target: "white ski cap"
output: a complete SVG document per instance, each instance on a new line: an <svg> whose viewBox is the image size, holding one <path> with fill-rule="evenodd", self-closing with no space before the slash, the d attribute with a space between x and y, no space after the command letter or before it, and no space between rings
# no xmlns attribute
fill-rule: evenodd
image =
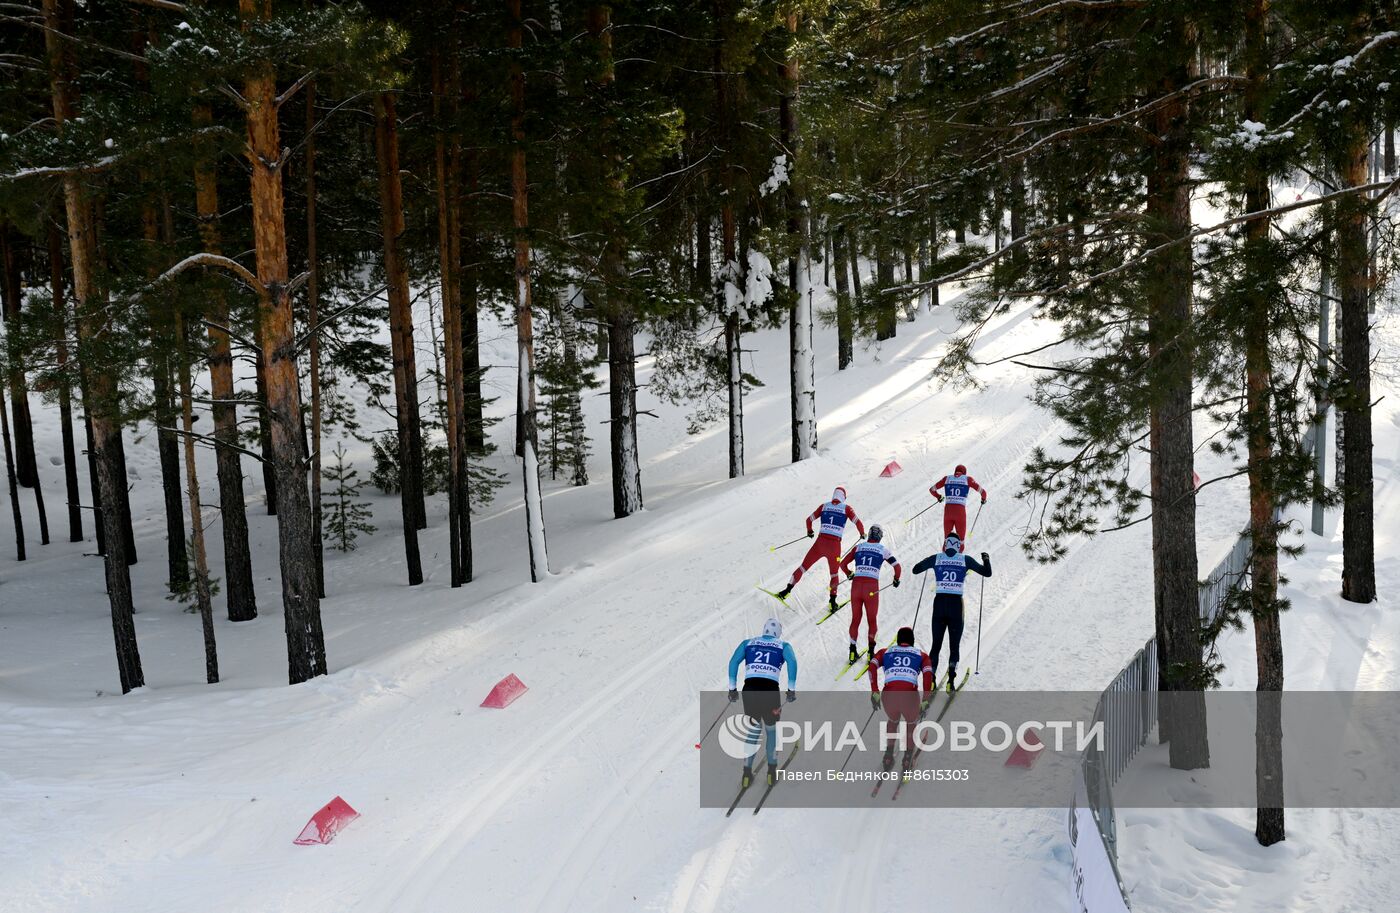
<svg viewBox="0 0 1400 913"><path fill-rule="evenodd" d="M777 617L770 617L765 623L763 630L763 636L776 639L781 639L782 633L782 623Z"/></svg>
<svg viewBox="0 0 1400 913"><path fill-rule="evenodd" d="M833 490L832 501L834 503L844 503L846 499L847 495L846 489L842 486L838 486Z"/></svg>

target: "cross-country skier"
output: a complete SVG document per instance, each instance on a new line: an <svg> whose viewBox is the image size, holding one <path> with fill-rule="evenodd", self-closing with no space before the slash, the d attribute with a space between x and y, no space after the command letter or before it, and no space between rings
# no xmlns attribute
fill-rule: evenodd
<svg viewBox="0 0 1400 913"><path fill-rule="evenodd" d="M963 599L964 581L968 569L989 578L992 573L990 559L986 552L981 553L981 562L962 553L962 543L957 535L948 535L943 550L920 561L912 570L917 574L933 569L936 575L936 586L932 610L931 656L936 665L940 654L945 633L949 635L950 646L947 689L954 690L954 678L960 657L959 646L964 627Z"/></svg>
<svg viewBox="0 0 1400 913"><path fill-rule="evenodd" d="M943 489L946 494L946 502L944 510L944 536L956 535L961 539L966 539L968 534L967 525L966 504L971 492L976 491L980 493L981 503L986 504L988 494L967 471L966 466L958 463L953 473L940 479L928 490L940 502L945 501L945 494L940 494L939 489Z"/></svg>
<svg viewBox="0 0 1400 913"><path fill-rule="evenodd" d="M883 531L880 525L872 524L868 531L866 541L858 543L841 563L840 568L852 581L851 601L852 617L849 632L849 663L855 663L858 656L856 645L862 614L866 619L869 654L873 656L876 650L877 620L879 604L879 577L882 565L886 562L894 566L893 586L899 587L903 568L883 541ZM854 573L849 569L853 562L855 566Z"/></svg>
<svg viewBox="0 0 1400 913"><path fill-rule="evenodd" d="M841 561L843 532L848 521L853 521L861 538L865 537L866 531L862 522L846 502L846 488L838 486L834 491L831 500L819 506L806 520L807 537L815 539L798 568L794 570L787 585L777 594L780 599L786 599L805 571L822 559L827 561L830 573L829 592L830 605L833 612L837 607L836 593L839 581L838 565ZM820 534L813 532L813 522L820 520Z"/></svg>
<svg viewBox="0 0 1400 913"><path fill-rule="evenodd" d="M791 645L782 639L782 623L776 618L769 618L765 624L761 636L742 641L731 656L728 669L729 690L728 695L730 702L738 701L737 679L740 663L745 664L745 678L743 688L743 710L751 719L747 740L753 747L745 762L741 784L745 789L751 784L753 759L757 755L760 730L766 726L765 745L768 764L767 784L774 785L776 778L776 726L781 713L782 696L779 689L780 672L786 667L788 688L785 696L789 703L796 699L797 660Z"/></svg>
<svg viewBox="0 0 1400 913"><path fill-rule="evenodd" d="M912 765L913 749L907 737L930 701L934 687L933 662L929 655L916 647L913 628L905 626L897 630L896 645L875 652L869 666L872 705L876 710L883 706L891 726L899 726L903 721L905 737L902 769L907 771ZM887 745L883 760L883 769L888 771L893 765L895 747L892 741ZM884 691L880 691L879 674L882 670L884 677ZM918 686L922 679L922 695Z"/></svg>

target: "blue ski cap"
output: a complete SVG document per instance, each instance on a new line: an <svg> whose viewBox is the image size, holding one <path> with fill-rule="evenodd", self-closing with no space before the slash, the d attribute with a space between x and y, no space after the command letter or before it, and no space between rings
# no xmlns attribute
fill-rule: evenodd
<svg viewBox="0 0 1400 913"><path fill-rule="evenodd" d="M765 623L763 630L763 636L768 638L777 639L781 639L782 633L782 625L780 620L775 617L770 617Z"/></svg>
<svg viewBox="0 0 1400 913"><path fill-rule="evenodd" d="M957 535L953 534L948 536L945 540L943 552L950 557L957 556L961 545L961 540Z"/></svg>

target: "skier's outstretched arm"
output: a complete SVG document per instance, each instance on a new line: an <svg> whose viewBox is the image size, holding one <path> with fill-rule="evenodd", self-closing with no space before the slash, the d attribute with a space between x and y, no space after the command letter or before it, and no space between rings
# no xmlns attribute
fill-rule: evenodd
<svg viewBox="0 0 1400 913"><path fill-rule="evenodd" d="M806 533L809 538L814 535L813 522L821 516L822 510L822 506L819 506L815 511L806 518Z"/></svg>
<svg viewBox="0 0 1400 913"><path fill-rule="evenodd" d="M737 677L739 668L744 659L745 651L748 641L741 641L733 653L729 662L728 673L729 690L734 690L737 686Z"/></svg>
<svg viewBox="0 0 1400 913"><path fill-rule="evenodd" d="M930 569L934 566L938 553L935 553L921 560L914 565L912 569L912 573L917 574L923 573Z"/></svg>
<svg viewBox="0 0 1400 913"><path fill-rule="evenodd" d="M902 572L902 568L896 557L892 553L887 557L886 561L893 566L894 576L893 582L894 586L898 587L901 579Z"/></svg>
<svg viewBox="0 0 1400 913"><path fill-rule="evenodd" d="M967 568L985 577L992 577L992 571L990 559L988 553L984 552L980 554L982 559L980 563L975 559L970 556L965 556L965 561Z"/></svg>
<svg viewBox="0 0 1400 913"><path fill-rule="evenodd" d="M851 574L849 568L855 557L855 549L851 549L846 556L841 562L839 566L839 570L844 573L850 578Z"/></svg>
<svg viewBox="0 0 1400 913"><path fill-rule="evenodd" d="M784 663L787 671L788 683L788 691L794 691L796 683L798 671L798 665L796 656L789 642L784 641L783 648Z"/></svg>
<svg viewBox="0 0 1400 913"><path fill-rule="evenodd" d="M945 486L947 479L946 475L935 482L929 489L930 494L941 500L942 496L938 491Z"/></svg>
<svg viewBox="0 0 1400 913"><path fill-rule="evenodd" d="M988 496L988 491L980 486L974 477L969 476L968 481L970 489L980 492L981 496L981 502L986 503Z"/></svg>

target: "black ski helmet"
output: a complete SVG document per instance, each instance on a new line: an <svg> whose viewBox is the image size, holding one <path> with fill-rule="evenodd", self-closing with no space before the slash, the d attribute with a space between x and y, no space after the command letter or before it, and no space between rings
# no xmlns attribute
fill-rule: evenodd
<svg viewBox="0 0 1400 913"><path fill-rule="evenodd" d="M912 627L905 626L898 630L896 639L897 645L904 646L912 646L915 641L915 635Z"/></svg>
<svg viewBox="0 0 1400 913"><path fill-rule="evenodd" d="M943 551L950 556L954 556L961 550L962 546L960 538L955 534L951 534L945 539Z"/></svg>
<svg viewBox="0 0 1400 913"><path fill-rule="evenodd" d="M881 541L883 537L883 528L878 524L872 524L867 533L867 540L873 543L877 543Z"/></svg>

